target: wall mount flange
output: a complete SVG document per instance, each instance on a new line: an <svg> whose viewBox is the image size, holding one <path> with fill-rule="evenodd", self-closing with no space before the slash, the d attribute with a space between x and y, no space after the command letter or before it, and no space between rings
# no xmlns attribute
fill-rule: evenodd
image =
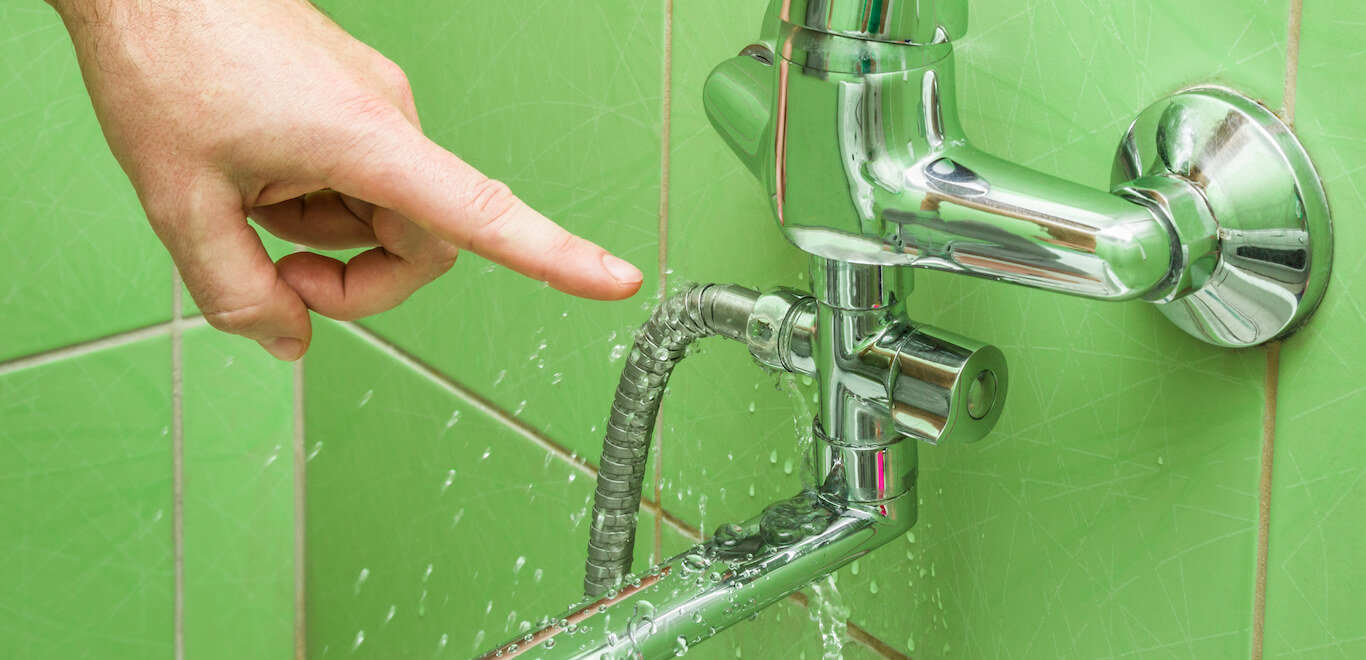
<svg viewBox="0 0 1366 660"><path fill-rule="evenodd" d="M1203 86L1180 91L1145 109L1131 126L1117 151L1111 180L1117 192L1144 181L1170 181L1193 190L1205 201L1200 213L1205 220L1176 221L1174 231L1209 235L1184 237L1205 253L1172 255L1190 264L1188 281L1170 299L1157 301L1162 312L1184 331L1212 344L1235 348L1255 346L1291 334L1308 320L1319 304L1328 285L1333 253L1333 236L1327 200L1317 171L1289 127L1267 108L1249 98L1226 88Z"/></svg>

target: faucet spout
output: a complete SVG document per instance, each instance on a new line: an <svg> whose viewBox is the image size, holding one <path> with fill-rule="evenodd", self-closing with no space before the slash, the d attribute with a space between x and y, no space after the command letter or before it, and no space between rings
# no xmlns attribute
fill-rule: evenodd
<svg viewBox="0 0 1366 660"><path fill-rule="evenodd" d="M619 587L598 598L576 604L545 625L482 656L480 660L505 660L521 656L557 660L624 657L649 659L673 657L866 554L905 534L916 522L916 490L877 505L844 504L811 490L773 504L745 523L721 525L712 539L626 580Z"/></svg>

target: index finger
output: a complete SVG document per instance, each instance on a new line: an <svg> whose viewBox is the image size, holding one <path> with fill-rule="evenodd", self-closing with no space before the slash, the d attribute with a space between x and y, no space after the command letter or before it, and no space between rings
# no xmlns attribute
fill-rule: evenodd
<svg viewBox="0 0 1366 660"><path fill-rule="evenodd" d="M334 172L330 183L336 190L396 211L461 249L468 250L574 296L603 300L618 300L632 296L644 280L641 271L595 244L570 233L517 198L507 186L484 175L405 123L386 138L371 138L380 142L367 152L368 156Z"/></svg>

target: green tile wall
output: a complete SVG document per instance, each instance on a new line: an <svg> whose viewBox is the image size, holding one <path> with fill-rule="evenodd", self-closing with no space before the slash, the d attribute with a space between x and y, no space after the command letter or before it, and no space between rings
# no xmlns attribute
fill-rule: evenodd
<svg viewBox="0 0 1366 660"><path fill-rule="evenodd" d="M1335 216L1336 262L1331 286L1315 321L1283 347L1273 481L1267 598L1266 655L1277 658L1354 658L1366 655L1366 622L1360 596L1366 585L1366 566L1360 559L1366 535L1366 452L1359 444L1366 396L1362 375L1366 365L1366 310L1360 290L1366 283L1366 229L1361 222L1366 210L1366 171L1366 128L1359 111L1366 98L1360 75L1366 51L1361 38L1366 25L1366 10L1358 3L1335 0L1305 2L1298 76L1296 127L1321 172Z"/></svg>
<svg viewBox="0 0 1366 660"><path fill-rule="evenodd" d="M170 352L168 339L161 337L0 375L0 585L0 657L18 660L61 658L171 658L173 641L172 465Z"/></svg>
<svg viewBox="0 0 1366 660"><path fill-rule="evenodd" d="M82 83L70 41L55 11L41 2L27 0L0 5L0 219L0 361L164 321L170 317L171 263L147 223L132 188L106 146Z"/></svg>
<svg viewBox="0 0 1366 660"><path fill-rule="evenodd" d="M294 649L294 417L292 365L276 361L252 342L201 326L186 332L183 341L183 404L185 637L186 658L288 658Z"/></svg>

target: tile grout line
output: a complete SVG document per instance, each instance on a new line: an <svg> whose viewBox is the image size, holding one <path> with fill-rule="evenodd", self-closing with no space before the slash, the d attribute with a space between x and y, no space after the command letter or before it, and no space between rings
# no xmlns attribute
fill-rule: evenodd
<svg viewBox="0 0 1366 660"><path fill-rule="evenodd" d="M183 313L182 281L178 270L172 267L172 317L168 327L171 352L172 403L173 525L174 599L174 656L176 660L185 660L185 585L184 562L184 405L183 338Z"/></svg>
<svg viewBox="0 0 1366 660"><path fill-rule="evenodd" d="M661 304L668 295L668 251L671 161L672 62L673 48L673 0L663 0L664 15L663 28L661 140L661 160L658 241L658 299ZM662 510L664 443L664 412L661 408L654 430L656 451L654 469L654 501ZM653 556L656 561L662 560L662 522L660 516L655 516L653 528Z"/></svg>
<svg viewBox="0 0 1366 660"><path fill-rule="evenodd" d="M597 468L544 434L477 393L401 348L391 341L374 331L354 323L338 323L341 327L376 348L404 366L415 371L446 391L453 394L481 412L500 422L514 432L593 479L597 479ZM662 502L642 499L641 508L655 516L657 526L667 525L687 538L696 542L702 541L702 533L662 506ZM850 621L845 621L850 634L850 638L881 657L893 660L910 660L909 656L896 651L894 647ZM788 597L805 608L805 597L798 591Z"/></svg>
<svg viewBox="0 0 1366 660"><path fill-rule="evenodd" d="M1265 395L1262 444L1260 459L1261 466L1258 491L1258 520L1254 583L1253 621L1251 659L1260 660L1264 657L1266 611L1266 594L1269 562L1270 522L1279 384L1280 358L1282 342L1276 341L1267 345L1267 368L1264 385ZM1303 0L1289 0L1287 34L1285 79L1281 117L1293 130L1296 119L1296 102L1298 90L1298 74L1303 12Z"/></svg>
<svg viewBox="0 0 1366 660"><path fill-rule="evenodd" d="M59 361L88 355L102 350L121 347L147 339L168 335L170 331L171 321L160 323L57 348L0 362L0 376L25 369L42 366ZM182 328L196 327L205 323L201 317L193 317L183 320Z"/></svg>
<svg viewBox="0 0 1366 660"><path fill-rule="evenodd" d="M1278 397L1281 342L1276 341L1267 345L1267 369L1266 373L1262 447L1260 459L1261 465L1258 494L1258 520L1254 590L1254 602L1251 659L1262 660L1264 652L1264 640L1270 521L1276 418Z"/></svg>
<svg viewBox="0 0 1366 660"><path fill-rule="evenodd" d="M306 466L305 418L305 360L299 360L293 364L293 449L294 471L293 507L294 511L294 654L295 660L305 660L307 656L306 617Z"/></svg>
<svg viewBox="0 0 1366 660"><path fill-rule="evenodd" d="M1303 0L1290 0L1288 27L1287 50L1282 118L1285 122L1293 128L1295 121L1299 54L1303 8Z"/></svg>
<svg viewBox="0 0 1366 660"><path fill-rule="evenodd" d="M586 476L596 478L598 470L587 463L585 459L575 456L570 450L551 439L478 393L459 383L442 372L401 348L393 342L370 329L352 322L341 322L337 325L370 344L394 360L425 377L428 381L453 394L478 411L498 421L525 439L570 464Z"/></svg>

